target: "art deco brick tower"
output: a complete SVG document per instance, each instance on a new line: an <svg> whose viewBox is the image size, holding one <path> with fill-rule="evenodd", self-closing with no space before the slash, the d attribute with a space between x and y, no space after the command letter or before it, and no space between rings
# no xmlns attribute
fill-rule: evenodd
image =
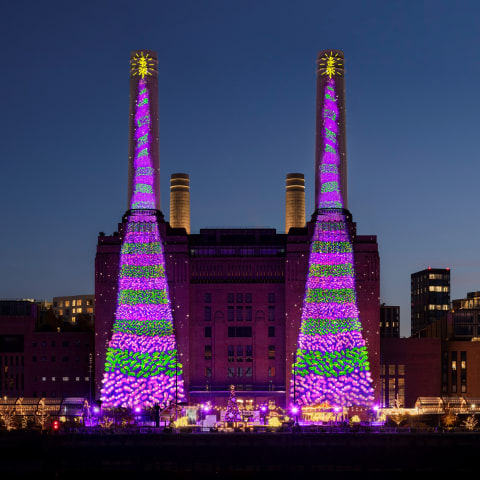
<svg viewBox="0 0 480 480"><path fill-rule="evenodd" d="M171 175L170 186L170 219L169 223L172 228L184 228L189 235L190 231L190 190L189 175L184 173L176 173Z"/></svg>
<svg viewBox="0 0 480 480"><path fill-rule="evenodd" d="M131 56L130 99L130 130L128 203L119 262L118 297L112 336L108 345L101 395L104 406L120 407L152 406L157 404L163 407L184 398L182 370L179 363L173 326L173 320L165 268L164 243L159 231L159 177L157 73L157 57L153 51L134 51Z"/></svg>
<svg viewBox="0 0 480 480"><path fill-rule="evenodd" d="M346 159L344 73L344 55L340 50L328 50L319 52L317 74L317 114L315 176L316 180L314 228L310 249L309 266L296 355L290 392L292 402L297 405L311 405L323 403L339 407L370 405L373 401L374 395L366 345L361 333L362 327L359 318L352 243L349 225L350 216L346 208Z"/></svg>
<svg viewBox="0 0 480 480"><path fill-rule="evenodd" d="M300 173L290 173L286 175L286 204L285 227L285 233L289 232L290 228L294 227L301 228L305 227L305 185L304 174Z"/></svg>

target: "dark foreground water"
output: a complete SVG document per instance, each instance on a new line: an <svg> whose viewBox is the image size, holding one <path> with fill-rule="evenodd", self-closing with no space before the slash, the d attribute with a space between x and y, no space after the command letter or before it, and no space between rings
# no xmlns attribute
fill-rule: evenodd
<svg viewBox="0 0 480 480"><path fill-rule="evenodd" d="M480 434L476 433L307 433L284 433L128 434L113 433L101 434L42 434L38 432L0 432L0 479L11 478L64 478L72 479L115 478L148 479L219 478L237 479L262 478L341 478L405 478L405 473L417 472L419 478L438 478L438 474L480 472Z"/></svg>

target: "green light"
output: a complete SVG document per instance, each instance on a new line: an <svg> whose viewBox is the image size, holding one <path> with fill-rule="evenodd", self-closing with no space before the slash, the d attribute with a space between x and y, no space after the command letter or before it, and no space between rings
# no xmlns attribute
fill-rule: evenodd
<svg viewBox="0 0 480 480"><path fill-rule="evenodd" d="M303 321L301 332L305 335L321 335L334 334L353 331L361 331L362 328L361 324L357 318L333 319L320 319L310 318Z"/></svg>
<svg viewBox="0 0 480 480"><path fill-rule="evenodd" d="M126 304L130 305L143 304L168 304L168 298L165 289L157 290L135 290L127 289L120 291L118 301L119 305Z"/></svg>
<svg viewBox="0 0 480 480"><path fill-rule="evenodd" d="M327 128L325 128L326 135L328 139L335 143L336 141L336 133L332 131Z"/></svg>
<svg viewBox="0 0 480 480"><path fill-rule="evenodd" d="M324 182L321 187L321 191L322 193L334 191L338 191L339 189L339 187L338 182L334 181L330 181L332 182Z"/></svg>
<svg viewBox="0 0 480 480"><path fill-rule="evenodd" d="M171 322L167 320L121 320L117 319L114 324L113 331L126 333L128 334L152 336L167 336L173 334L173 328Z"/></svg>
<svg viewBox="0 0 480 480"><path fill-rule="evenodd" d="M162 252L161 243L159 242L152 242L150 243L124 243L121 250L121 254L141 254L139 253L148 254L156 254ZM126 276L137 276L135 275L123 275ZM134 266L137 268L146 268L144 267L138 267ZM132 266L125 266L125 264L123 268ZM150 279L152 277L149 275Z"/></svg>
<svg viewBox="0 0 480 480"><path fill-rule="evenodd" d="M347 253L352 252L352 244L349 242L322 242L318 241L313 243L312 250L315 253Z"/></svg>
<svg viewBox="0 0 480 480"><path fill-rule="evenodd" d="M315 277L324 277L331 276L335 277L348 276L353 276L354 272L351 264L329 265L311 264L309 274Z"/></svg>
<svg viewBox="0 0 480 480"><path fill-rule="evenodd" d="M327 352L301 350L297 350L297 361L294 366L296 374L304 377L310 373L327 377L337 377L350 374L355 370L360 371L365 371L369 370L369 365L366 347L358 347L360 348L347 349L339 351Z"/></svg>
<svg viewBox="0 0 480 480"><path fill-rule="evenodd" d="M113 372L119 369L124 375L147 378L158 375L162 373L172 377L182 374L182 365L176 361L176 350L171 350L163 352L146 353L136 352L132 352L128 350L114 349L108 348L106 356L105 372Z"/></svg>
<svg viewBox="0 0 480 480"><path fill-rule="evenodd" d="M310 303L344 303L355 302L355 290L350 288L340 289L334 289L326 290L322 288L315 289L309 288L307 294L306 301Z"/></svg>

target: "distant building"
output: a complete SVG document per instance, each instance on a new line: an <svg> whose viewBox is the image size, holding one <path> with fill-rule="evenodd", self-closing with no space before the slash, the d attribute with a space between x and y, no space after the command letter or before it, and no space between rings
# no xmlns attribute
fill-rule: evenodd
<svg viewBox="0 0 480 480"><path fill-rule="evenodd" d="M78 295L74 296L53 297L53 311L57 317L63 317L64 322L75 323L80 315L87 315L93 319L95 314L95 295Z"/></svg>
<svg viewBox="0 0 480 480"><path fill-rule="evenodd" d="M380 337L394 337L398 338L400 335L400 306L391 306L383 304L380 307Z"/></svg>
<svg viewBox="0 0 480 480"><path fill-rule="evenodd" d="M411 336L419 336L419 331L442 318L444 318L450 307L450 268L442 269L430 268L411 274Z"/></svg>
<svg viewBox="0 0 480 480"><path fill-rule="evenodd" d="M441 395L441 340L437 338L381 338L380 370L381 390L381 407L398 407L413 408L418 397L436 397Z"/></svg>
<svg viewBox="0 0 480 480"><path fill-rule="evenodd" d="M51 331L38 331L37 326L46 324L39 319L47 313L41 310L38 304L27 301L0 301L0 397L62 397L69 396L90 398L92 386L94 336L92 331L58 331L51 325Z"/></svg>

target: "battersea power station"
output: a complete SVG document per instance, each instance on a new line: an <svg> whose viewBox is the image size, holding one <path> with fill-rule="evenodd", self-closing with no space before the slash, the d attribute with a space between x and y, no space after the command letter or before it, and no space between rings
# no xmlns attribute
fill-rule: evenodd
<svg viewBox="0 0 480 480"><path fill-rule="evenodd" d="M95 396L106 406L164 406L182 402L226 405L234 384L237 400L255 405L267 403L282 407L324 404L341 407L371 407L380 397L380 348L379 325L380 267L377 241L375 235L359 235L348 206L344 54L338 50L325 50L318 53L317 65L315 164L315 205L305 206L304 174L286 172L285 234L269 228L206 228L190 234L190 179L188 173L171 174L169 220L160 206L160 173L158 91L158 58L154 51L135 50L130 57L130 92L127 208L117 229L112 235L99 234L95 263Z"/></svg>

